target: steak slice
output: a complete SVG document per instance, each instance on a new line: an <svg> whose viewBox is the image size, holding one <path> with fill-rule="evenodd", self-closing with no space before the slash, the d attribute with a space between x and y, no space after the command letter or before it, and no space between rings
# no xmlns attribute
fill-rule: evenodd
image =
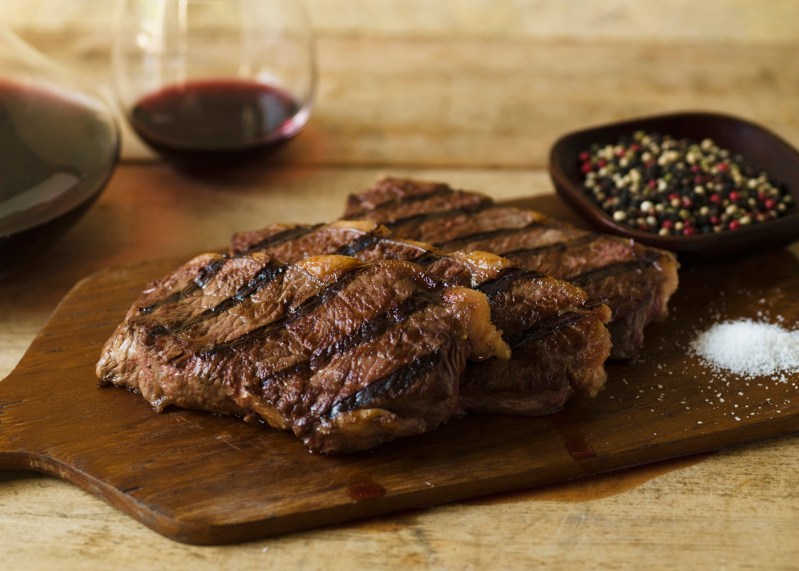
<svg viewBox="0 0 799 571"><path fill-rule="evenodd" d="M409 260L425 267L428 272L448 285L476 288L487 295L491 309L491 318L513 350L509 361L494 359L469 365L461 379L460 406L464 411L513 413L530 415L550 413L560 409L574 392L594 397L605 384L604 363L610 351L609 333L604 326L610 316L610 310L604 304L591 302L584 291L570 284L535 271L521 269L508 260L485 252L459 251L448 255L424 243L394 238L386 227L367 221L341 221L328 225L301 225L277 224L255 231L237 233L231 241L232 254L245 254L260 250L288 263L319 254L345 254L367 261L382 259Z"/></svg>
<svg viewBox="0 0 799 571"><path fill-rule="evenodd" d="M362 194L349 196L345 218L360 218L384 224L397 236L431 243L444 250L471 249L485 250L505 257L524 268L540 271L570 282L586 290L591 298L600 300L610 306L613 315L608 325L613 343L611 358L630 359L638 353L643 343L645 327L653 321L664 318L668 311L667 305L678 284L678 264L674 255L662 250L640 245L631 240L582 230L534 211L496 205L485 195L450 189L447 185L421 182L405 179L384 178ZM463 195L474 195L469 203ZM453 197L448 205L446 195Z"/></svg>
<svg viewBox="0 0 799 571"><path fill-rule="evenodd" d="M384 442L429 431L454 415L461 376L468 358L508 357L509 350L490 321L490 311L485 295L467 288L448 287L412 263L383 260L365 264L346 256L319 256L288 265L261 251L244 256L202 255L145 288L105 346L96 371L102 385L114 385L138 392L159 412L169 405L239 416L249 420L262 419L275 428L292 430L311 450L326 453L358 451Z"/></svg>

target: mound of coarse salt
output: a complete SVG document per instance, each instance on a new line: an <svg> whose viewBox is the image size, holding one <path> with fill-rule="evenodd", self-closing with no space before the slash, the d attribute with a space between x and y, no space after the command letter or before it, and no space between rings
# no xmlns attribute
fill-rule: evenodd
<svg viewBox="0 0 799 571"><path fill-rule="evenodd" d="M747 319L719 323L699 335L692 343L692 350L713 368L726 370L746 377L767 376L780 372L787 373L799 372L799 331L789 331L777 325Z"/></svg>

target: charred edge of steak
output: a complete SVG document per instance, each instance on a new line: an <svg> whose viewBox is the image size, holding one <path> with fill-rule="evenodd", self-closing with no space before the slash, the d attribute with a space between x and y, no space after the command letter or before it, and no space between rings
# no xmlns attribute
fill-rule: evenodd
<svg viewBox="0 0 799 571"><path fill-rule="evenodd" d="M331 345L315 352L311 357L311 367L320 368L338 353L346 352L359 344L367 342L379 336L392 326L406 321L414 314L421 311L434 304L441 301L441 296L425 290L419 290L400 303L387 309L384 313L366 322L346 336L338 340Z"/></svg>
<svg viewBox="0 0 799 571"><path fill-rule="evenodd" d="M379 221L387 227L392 228L414 222L418 222L432 220L438 218L449 218L461 214L475 214L495 206L491 203L478 203L480 204L462 206L458 208L414 214L394 219L384 220Z"/></svg>
<svg viewBox="0 0 799 571"><path fill-rule="evenodd" d="M199 270L197 276L192 282L182 289L174 293L138 309L139 313L148 314L160 307L177 302L197 291L205 288L208 283L212 280L229 260L229 256L225 256L216 259Z"/></svg>
<svg viewBox="0 0 799 571"><path fill-rule="evenodd" d="M243 255L258 250L277 246L309 234L324 225L320 223L312 225L302 225L290 228L250 245L242 252L237 255Z"/></svg>
<svg viewBox="0 0 799 571"><path fill-rule="evenodd" d="M588 233L579 237L569 240L554 242L550 244L535 247L523 248L502 252L501 256L510 257L520 255L526 255L531 256L554 251L561 253L565 253L570 249L588 244L597 238L599 234L593 233Z"/></svg>
<svg viewBox="0 0 799 571"><path fill-rule="evenodd" d="M422 375L435 369L444 358L444 352L440 351L434 353L421 356L409 363L404 364L383 377L375 380L354 393L333 403L327 412L319 416L331 419L340 414L360 408L366 407L379 398L386 395L390 392L401 393L407 390Z"/></svg>
<svg viewBox="0 0 799 571"><path fill-rule="evenodd" d="M449 185L442 183L435 183L434 187L429 192L411 196L406 196L382 202L378 206L378 208L385 208L417 202L423 201L434 197L445 196L455 192ZM352 217L357 217L365 215L373 209L359 207L348 209L347 216Z"/></svg>
<svg viewBox="0 0 799 571"><path fill-rule="evenodd" d="M184 321L177 326L172 328L164 324L160 324L148 330L148 335L157 336L169 333L177 333L185 330L214 316L222 313L242 303L287 271L288 266L271 258L251 279L237 290L232 296L225 299L213 307L209 308L192 318Z"/></svg>

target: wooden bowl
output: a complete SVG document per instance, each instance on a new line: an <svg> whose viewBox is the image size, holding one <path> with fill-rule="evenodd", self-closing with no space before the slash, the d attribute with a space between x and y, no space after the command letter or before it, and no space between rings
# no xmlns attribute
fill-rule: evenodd
<svg viewBox="0 0 799 571"><path fill-rule="evenodd" d="M753 123L725 115L701 112L688 112L641 118L599 126L567 134L557 140L550 152L549 171L558 193L598 230L635 239L639 242L675 252L683 262L705 262L780 247L799 239L799 152L775 134ZM639 230L617 223L596 204L582 189L584 177L580 169L579 153L589 148L592 143L613 144L623 135L630 135L637 130L654 131L677 138L703 139L711 138L719 145L741 155L744 160L768 173L770 177L784 184L794 199L794 204L788 214L774 220L742 227L734 231L686 236L663 236Z"/></svg>

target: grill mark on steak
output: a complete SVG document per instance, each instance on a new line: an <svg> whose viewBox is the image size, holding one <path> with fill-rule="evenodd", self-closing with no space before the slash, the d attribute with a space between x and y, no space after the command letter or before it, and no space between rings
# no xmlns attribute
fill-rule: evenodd
<svg viewBox="0 0 799 571"><path fill-rule="evenodd" d="M481 240L487 240L515 234L515 233L544 225L542 220L536 220L522 226L501 228L488 231L474 232L470 234L465 234L451 240L440 242L435 242L435 246L448 250L455 250L471 242ZM495 252L499 255L505 255L500 252Z"/></svg>
<svg viewBox="0 0 799 571"><path fill-rule="evenodd" d="M263 392L267 384L280 382L302 374L325 369L334 357L338 358L363 344L373 341L418 313L424 313L428 308L441 302L444 286L434 291L422 289L414 291L408 298L386 309L383 313L363 322L360 327L323 349L314 351L309 359L279 370L261 379L259 389ZM350 396L333 403L326 413L323 408L320 418L329 420L341 413L368 405L374 400L381 397L404 393L418 381L420 376L431 372L445 360L446 356L441 348L411 362L374 381Z"/></svg>
<svg viewBox="0 0 799 571"><path fill-rule="evenodd" d="M586 317L586 315L603 303L596 300L589 300L581 306L584 311L568 311L547 320L536 322L526 329L507 336L506 340L513 349L535 340L541 339L554 333L560 329L575 324ZM477 289L485 294L493 306L495 302L494 298L509 290L515 282L521 279L536 279L547 278L546 274L539 272L518 267L513 267L504 271L496 278L479 285Z"/></svg>
<svg viewBox="0 0 799 571"><path fill-rule="evenodd" d="M200 269L196 278L184 288L170 295L156 301L148 305L139 308L138 312L144 314L152 313L156 309L169 304L175 303L204 288L218 273L230 258L227 255L217 259Z"/></svg>
<svg viewBox="0 0 799 571"><path fill-rule="evenodd" d="M512 267L503 271L495 278L484 282L477 285L476 289L482 292L489 298L489 302L495 297L507 291L520 279L525 279L536 280L547 276L543 273L518 267Z"/></svg>
<svg viewBox="0 0 799 571"><path fill-rule="evenodd" d="M267 252L278 257L285 254L289 263L299 255L341 253L343 248L356 243L348 252L357 250L356 257L366 260L381 258L406 260L430 269L433 276L449 285L468 286L486 295L494 323L503 330L506 342L515 336L524 344L524 333L545 326L546 321L569 312L577 312L581 316L573 323L565 322L560 326L569 331L570 339L578 338L582 341L573 347L563 347L564 357L539 360L543 345L552 346L543 330L535 341L524 345L525 351L510 356L519 365L507 366L500 363L482 363L477 378L470 376L470 400L464 401L470 409L482 412L508 412L534 414L553 411L550 393L536 393L538 387L548 387L551 379L560 378L563 402L574 392L595 394L604 383L603 363L610 347L607 331L601 326L610 317L610 313L601 302L592 305L584 304L586 294L575 286L557 281L539 271L521 268L499 258L494 261L464 251L448 255L427 244L395 237L386 228L345 220L319 229L318 240L314 234L302 239L302 248L277 247ZM259 231L249 233L249 240L257 240ZM546 290L557 296L557 301L547 297ZM259 232L266 235L274 230L268 227ZM501 390L495 390L501 377ZM555 326L550 326L551 334L555 333ZM522 224L531 221L526 216Z"/></svg>
<svg viewBox="0 0 799 571"><path fill-rule="evenodd" d="M253 341L266 338L269 334L279 330L289 321L286 317L250 330L245 333L227 341L215 345L205 350L200 354L204 357L210 356L244 346Z"/></svg>
<svg viewBox="0 0 799 571"><path fill-rule="evenodd" d="M311 372L311 364L309 360L305 359L292 365L276 370L265 376L258 378L257 384L247 387L250 391L259 396L264 395L264 389L267 384L284 381L298 375Z"/></svg>
<svg viewBox="0 0 799 571"><path fill-rule="evenodd" d="M679 263L671 253L603 234L591 234L570 246L552 245L552 239L567 243L583 237L584 233L569 225L545 217L539 221L543 232L509 229L508 225L525 224L524 213L536 217L541 215L532 211L493 204L471 217L457 215L457 203L452 201L451 214L445 224L417 226L412 224L395 228L397 236L431 242L446 250L468 247L488 250L516 261L521 266L541 270L585 288L589 296L601 299L611 307L614 316L608 326L613 340L612 357L623 359L634 357L641 349L645 328L650 322L662 319L667 315L669 299L677 288ZM366 217L376 222L392 218L392 213L383 210L380 201L384 197L395 199L402 196L422 192L434 183L389 178L381 180L363 194L363 205L371 208ZM445 197L428 206L439 217L447 210ZM492 217L491 208L508 211L515 210L519 216L505 220L501 213ZM492 228L499 230L501 234L487 237L474 235ZM453 196L471 194L477 198L483 194L454 189ZM429 205L422 202L417 205L416 212ZM359 197L351 197L349 204L357 202ZM603 263L607 269L595 268ZM459 247L466 240L473 241Z"/></svg>
<svg viewBox="0 0 799 571"><path fill-rule="evenodd" d="M385 221L381 220L382 224L392 229L402 225L410 223L423 222L440 218L448 218L462 214L474 214L492 207L492 203L479 203L481 204L463 206L458 208L452 209L415 214Z"/></svg>
<svg viewBox="0 0 799 571"><path fill-rule="evenodd" d="M577 275L570 277L569 281L579 286L585 286L592 282L596 282L609 277L620 275L626 273L651 267L655 264L655 260L648 258L643 259L620 262L592 269Z"/></svg>
<svg viewBox="0 0 799 571"><path fill-rule="evenodd" d="M335 254L355 257L359 252L372 247L384 240L385 238L379 235L380 226L376 226L375 230L368 232L362 236L351 242L342 246L335 251Z"/></svg>
<svg viewBox="0 0 799 571"><path fill-rule="evenodd" d="M205 288L208 284L219 272L225 264L229 261L229 257L224 256L215 260L201 269L197 278L194 281L200 289Z"/></svg>
<svg viewBox="0 0 799 571"><path fill-rule="evenodd" d="M215 345L203 352L205 356L230 350L264 337L304 317L337 295L362 273L367 270L369 266L361 265L351 269L334 282L304 301L287 315L279 319L251 330L239 336L222 343Z"/></svg>
<svg viewBox="0 0 799 571"><path fill-rule="evenodd" d="M221 313L230 309L233 307L242 303L273 281L287 270L288 266L274 259L270 259L268 263L259 270L252 279L243 286L237 290L235 294L219 303L215 306L204 311L200 317L205 318L211 315Z"/></svg>
<svg viewBox="0 0 799 571"><path fill-rule="evenodd" d="M589 233L582 236L569 240L556 242L546 245L536 247L522 248L501 252L502 256L510 258L514 256L531 256L554 251L561 253L565 253L570 249L588 244L597 238L597 234L593 233Z"/></svg>
<svg viewBox="0 0 799 571"><path fill-rule="evenodd" d="M414 292L410 297L387 309L384 313L364 322L356 329L344 337L337 340L329 346L313 354L311 358L312 367L320 368L326 364L335 354L347 352L356 346L374 339L387 331L390 327L408 320L414 314L440 301L440 295L435 295L423 290Z"/></svg>
<svg viewBox="0 0 799 571"><path fill-rule="evenodd" d="M561 314L550 319L536 323L529 328L516 334L506 340L512 349L516 349L526 344L543 338L553 334L559 330L577 323L586 316L583 312L574 311ZM590 309L584 305L584 309Z"/></svg>
<svg viewBox="0 0 799 571"><path fill-rule="evenodd" d="M360 264L353 258L326 256L290 265L284 275L237 310L216 315L208 327L195 328L149 345L144 341L150 328L165 321L176 325L237 292L242 299L258 288L251 283L255 275L265 280L270 255L264 251L232 258L203 294L149 315L141 315L137 309L190 283L209 258L200 256L149 285L104 347L96 371L101 385L113 385L139 392L159 412L171 405L264 421L275 428L292 430L312 451L329 453L362 450L389 440L419 434L435 428L456 412L459 379L468 361L507 357L507 346L491 321L486 296L476 291L448 285L408 262L381 260ZM278 334L224 354L213 355L242 330L241 324L262 328L243 339L253 339L280 325ZM417 249L405 247L411 257L418 255Z"/></svg>
<svg viewBox="0 0 799 571"><path fill-rule="evenodd" d="M391 326L404 322L414 314L441 300L440 294L434 295L427 291L419 290L401 302L386 309L384 313L365 322L359 327L348 335L336 341L331 345L312 354L309 361L303 361L276 371L260 379L261 387L264 383L279 381L295 375L305 370L323 368L335 354L347 352L359 344L375 339L386 331ZM300 317L296 312L286 318L271 323L251 331L252 335L247 334L229 342L238 345L265 336L289 324ZM220 344L203 354L208 355L224 349ZM302 306L297 311L302 311Z"/></svg>
<svg viewBox="0 0 799 571"><path fill-rule="evenodd" d="M389 208L402 205L410 204L427 200L432 198L449 195L454 193L453 189L447 185L443 184L439 184L430 192L409 196L404 196L399 198L381 202L379 208ZM371 208L361 208L350 210L347 215L354 218L360 217L371 211Z"/></svg>
<svg viewBox="0 0 799 571"><path fill-rule="evenodd" d="M194 317L181 322L176 328L161 324L150 329L147 334L155 337L169 333L178 333L186 330L195 325L207 320L213 316L221 314L242 303L285 272L288 266L271 258L252 278L235 292L232 296L225 299L213 307L206 309Z"/></svg>
<svg viewBox="0 0 799 571"><path fill-rule="evenodd" d="M371 382L366 386L348 396L344 397L333 403L327 411L321 415L329 419L343 413L364 407L390 392L405 392L420 376L434 370L445 357L441 351L420 356L411 362L402 365L387 375Z"/></svg>
<svg viewBox="0 0 799 571"><path fill-rule="evenodd" d="M301 237L310 233L323 225L321 224L304 225L293 227L264 239L248 247L245 254L253 251L279 245Z"/></svg>
<svg viewBox="0 0 799 571"><path fill-rule="evenodd" d="M440 260L442 256L430 250L424 252L415 258L409 261L414 263L423 267L428 266Z"/></svg>

